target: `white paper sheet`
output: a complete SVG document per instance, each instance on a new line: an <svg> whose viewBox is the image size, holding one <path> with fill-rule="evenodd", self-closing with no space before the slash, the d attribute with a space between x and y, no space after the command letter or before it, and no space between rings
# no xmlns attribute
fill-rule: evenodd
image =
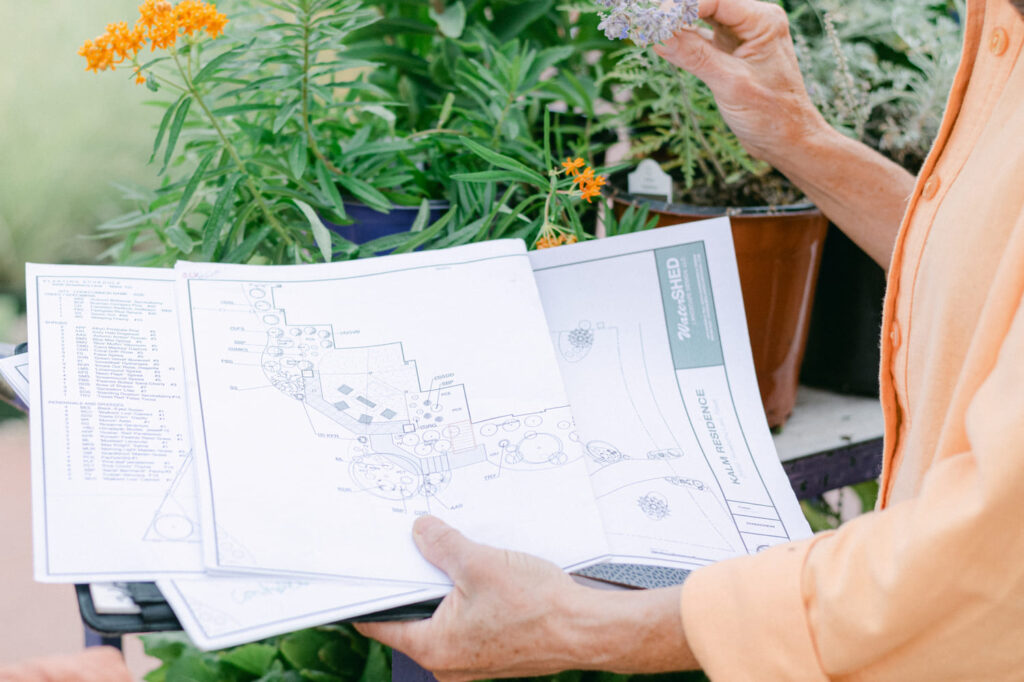
<svg viewBox="0 0 1024 682"><path fill-rule="evenodd" d="M0 374L22 402L27 406L29 401L29 384L28 379L29 363L27 354L20 354L0 359Z"/></svg>
<svg viewBox="0 0 1024 682"><path fill-rule="evenodd" d="M47 582L142 581L167 576L201 573L202 569L186 413L174 297L174 273L168 270L75 266L31 265L27 267L34 548L36 580Z"/></svg>
<svg viewBox="0 0 1024 682"><path fill-rule="evenodd" d="M158 586L194 644L204 650L223 648L383 610L444 596L447 588L420 589L373 586L356 586L330 581L286 581L211 577L199 580L158 581Z"/></svg>
<svg viewBox="0 0 1024 682"><path fill-rule="evenodd" d="M352 577L447 585L449 579L421 557L411 539L411 524L418 514L434 513L476 540L536 554L569 569L591 564L606 556L606 542L523 242L500 241L438 251L319 266L269 267L179 264L181 313L202 506L204 561L209 570L303 577Z"/></svg>
<svg viewBox="0 0 1024 682"><path fill-rule="evenodd" d="M597 495L615 562L689 569L811 534L779 461L763 413L753 367L728 218L724 218L534 252L531 260Z"/></svg>

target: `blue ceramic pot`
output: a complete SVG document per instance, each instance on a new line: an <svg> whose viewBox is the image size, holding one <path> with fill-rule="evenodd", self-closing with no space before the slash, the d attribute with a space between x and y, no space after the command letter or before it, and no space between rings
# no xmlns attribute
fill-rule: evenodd
<svg viewBox="0 0 1024 682"><path fill-rule="evenodd" d="M354 222L347 225L338 225L324 220L326 227L353 243L363 244L382 237L409 231L414 223L420 206L394 206L387 215L357 202L345 201L345 209ZM448 200L430 200L429 205L430 212L428 225L432 224L443 216L450 206Z"/></svg>

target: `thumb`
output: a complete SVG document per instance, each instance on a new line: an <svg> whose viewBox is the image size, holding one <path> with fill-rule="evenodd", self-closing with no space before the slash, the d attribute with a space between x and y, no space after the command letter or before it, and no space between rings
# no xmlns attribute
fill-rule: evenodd
<svg viewBox="0 0 1024 682"><path fill-rule="evenodd" d="M663 44L654 46L655 52L671 63L693 74L709 85L713 89L728 82L735 74L734 57L716 46L707 38L694 29L683 29L675 34Z"/></svg>
<svg viewBox="0 0 1024 682"><path fill-rule="evenodd" d="M474 544L458 531L438 518L430 515L417 518L413 527L413 539L423 557L432 564L443 571L456 583L463 575L466 556Z"/></svg>

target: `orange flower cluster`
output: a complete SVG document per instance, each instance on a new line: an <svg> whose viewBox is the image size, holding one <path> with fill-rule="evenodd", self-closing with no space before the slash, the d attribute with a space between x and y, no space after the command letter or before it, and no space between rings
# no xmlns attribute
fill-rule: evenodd
<svg viewBox="0 0 1024 682"><path fill-rule="evenodd" d="M96 72L115 69L118 64L135 58L148 39L153 51L172 47L180 36L192 36L203 30L212 39L221 35L228 20L224 14L217 11L216 5L199 0L181 0L176 6L167 0L145 0L139 7L140 18L130 30L126 22L108 24L106 32L95 40L87 40L77 53L88 61L86 70ZM136 83L146 82L144 77L136 68Z"/></svg>
<svg viewBox="0 0 1024 682"><path fill-rule="evenodd" d="M541 249L550 248L566 244L576 243L578 239L575 234L570 234L558 232L552 232L552 233L540 236L535 243L535 249Z"/></svg>
<svg viewBox="0 0 1024 682"><path fill-rule="evenodd" d="M584 168L586 162L581 158L568 158L561 164L567 174L573 178L573 183L577 185L581 193L581 197L590 203L592 198L600 196L601 192L601 187L605 185L607 179L603 176L595 176L592 168L588 166Z"/></svg>

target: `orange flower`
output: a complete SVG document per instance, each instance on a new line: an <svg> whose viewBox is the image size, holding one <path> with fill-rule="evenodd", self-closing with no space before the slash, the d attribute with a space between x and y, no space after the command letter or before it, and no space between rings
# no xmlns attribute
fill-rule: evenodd
<svg viewBox="0 0 1024 682"><path fill-rule="evenodd" d="M135 67L134 72L136 76L135 83L140 85L146 83L146 78L142 73L140 67Z"/></svg>
<svg viewBox="0 0 1024 682"><path fill-rule="evenodd" d="M573 159L569 157L561 164L565 171L569 176L576 176L579 174L579 170L585 163L584 159L580 158Z"/></svg>
<svg viewBox="0 0 1024 682"><path fill-rule="evenodd" d="M144 0L138 7L140 16L133 28L129 28L126 22L110 23L105 33L93 41L87 40L77 53L87 60L87 70L95 72L115 69L116 65L126 60L134 60L148 39L152 51L174 47L179 35L191 36L203 30L213 39L221 35L228 20L224 14L217 11L216 5L199 0L183 0L176 6L167 0ZM136 83L142 84L147 79L136 69Z"/></svg>
<svg viewBox="0 0 1024 682"><path fill-rule="evenodd" d="M539 237L535 243L535 249L541 249L552 248L564 244L569 244L576 243L578 239L575 234L569 234L553 231Z"/></svg>
<svg viewBox="0 0 1024 682"><path fill-rule="evenodd" d="M581 190L587 183L592 181L594 176L592 167L586 167L583 172L576 175L573 179L573 184L578 184Z"/></svg>

